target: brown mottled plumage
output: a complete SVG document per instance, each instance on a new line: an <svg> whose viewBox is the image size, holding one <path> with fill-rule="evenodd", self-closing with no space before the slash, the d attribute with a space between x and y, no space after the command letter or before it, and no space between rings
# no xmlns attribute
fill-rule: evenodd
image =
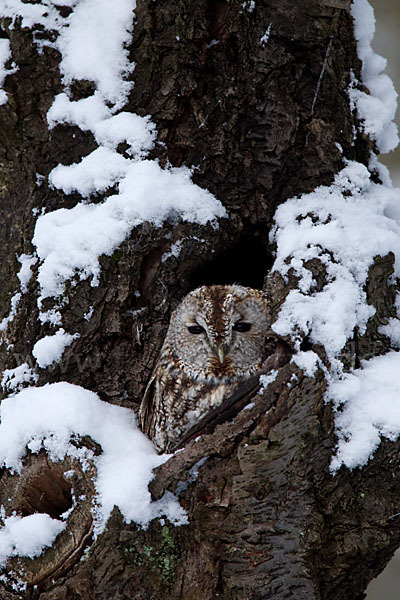
<svg viewBox="0 0 400 600"><path fill-rule="evenodd" d="M265 340L270 327L270 319L266 295L262 291L235 285L223 286L216 285L201 287L188 294L173 313L167 334L157 363L146 390L140 409L141 427L153 440L159 451L170 451L190 428L212 409L219 405L233 390L234 386L259 370L266 356Z"/></svg>

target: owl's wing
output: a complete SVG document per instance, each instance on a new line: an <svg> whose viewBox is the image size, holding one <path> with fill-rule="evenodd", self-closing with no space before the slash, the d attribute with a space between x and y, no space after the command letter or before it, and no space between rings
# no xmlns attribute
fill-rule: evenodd
<svg viewBox="0 0 400 600"><path fill-rule="evenodd" d="M154 410L156 390L156 384L158 365L157 365L153 372L152 376L149 381L147 386L140 406L139 413L140 423L142 431L150 437L153 437L154 427Z"/></svg>

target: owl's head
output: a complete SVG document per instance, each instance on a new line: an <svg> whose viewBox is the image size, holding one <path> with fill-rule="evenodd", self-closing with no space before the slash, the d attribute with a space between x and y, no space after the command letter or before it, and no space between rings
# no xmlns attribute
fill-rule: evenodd
<svg viewBox="0 0 400 600"><path fill-rule="evenodd" d="M235 285L202 286L187 295L173 313L165 342L173 353L179 365L195 377L205 376L220 379L242 378L253 373L260 368L262 362L265 358L265 341L271 324L266 295L262 291Z"/></svg>

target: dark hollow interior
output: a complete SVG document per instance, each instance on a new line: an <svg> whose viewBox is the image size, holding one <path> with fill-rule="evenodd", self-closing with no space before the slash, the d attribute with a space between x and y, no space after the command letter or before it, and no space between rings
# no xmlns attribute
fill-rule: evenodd
<svg viewBox="0 0 400 600"><path fill-rule="evenodd" d="M262 289L264 280L273 263L273 258L267 243L267 234L265 231L261 233L247 234L241 237L238 242L216 255L215 259L197 269L192 275L191 282L191 289L204 285L212 285L216 284L223 285L236 284L257 289Z"/></svg>

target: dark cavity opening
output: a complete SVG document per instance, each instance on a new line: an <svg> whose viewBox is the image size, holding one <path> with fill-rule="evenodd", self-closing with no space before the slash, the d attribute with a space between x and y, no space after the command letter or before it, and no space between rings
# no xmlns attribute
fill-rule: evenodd
<svg viewBox="0 0 400 600"><path fill-rule="evenodd" d="M18 505L16 508L17 515L26 516L36 513L46 513L52 518L58 518L73 506L73 502L71 484L64 478L62 464L52 464L47 462L47 458L42 451L38 457L33 457L29 465L24 468L21 474L21 480L18 492Z"/></svg>
<svg viewBox="0 0 400 600"><path fill-rule="evenodd" d="M221 284L219 285L236 284L257 289L262 289L264 280L273 263L273 259L269 250L268 245L267 235L264 231L261 235L256 233L252 235L247 234L241 237L238 242L216 254L215 259L198 268L193 274L191 278L191 289L204 285Z"/></svg>

